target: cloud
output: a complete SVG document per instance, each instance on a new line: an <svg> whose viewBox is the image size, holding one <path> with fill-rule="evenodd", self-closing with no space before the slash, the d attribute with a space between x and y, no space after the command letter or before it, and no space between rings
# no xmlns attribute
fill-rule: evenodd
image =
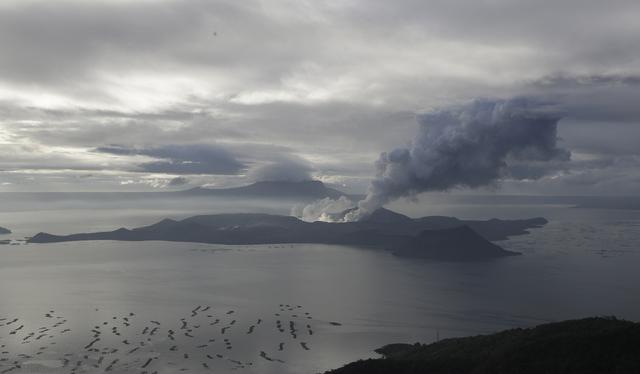
<svg viewBox="0 0 640 374"><path fill-rule="evenodd" d="M7 0L0 2L0 141L0 168L28 170L33 179L49 184L44 171L55 171L57 177L80 187L103 182L106 190L131 173L189 175L191 183L241 184L244 173L278 161L282 155L309 160L317 178L360 182L375 172L370 162L382 151L405 145L413 133L416 114L469 101L476 97L505 98L519 96L536 97L558 104L565 114L558 129L561 146L592 157L611 158L638 155L640 107L636 104L639 94L640 24L636 20L640 5L637 1L566 0L549 4L526 0L464 1L426 0L320 2L311 0L258 1L156 0L149 1ZM144 145L144 149L214 143L233 154L211 156L222 161L202 161L197 156L100 153L90 151L105 144ZM519 163L513 159L504 173L513 177L571 171L575 163ZM101 171L101 179L77 180L74 173L83 169ZM528 183L552 186L557 184L543 177Z"/></svg>
<svg viewBox="0 0 640 374"><path fill-rule="evenodd" d="M640 85L640 75L634 74L579 74L555 73L551 75L539 78L533 82L535 85L546 88L549 87L556 89L560 87L565 88L587 87L615 85Z"/></svg>
<svg viewBox="0 0 640 374"><path fill-rule="evenodd" d="M368 214L392 200L402 197L410 197L422 192L448 190L454 188L475 188L494 184L505 175L505 170L511 162L525 163L530 162L567 161L571 155L568 151L557 147L557 124L561 116L554 106L524 98L508 100L476 100L466 105L432 111L419 117L420 128L410 147L395 149L381 154L376 164L377 174L370 184L366 198L358 203L358 210L353 212L354 218ZM519 168L520 174L512 173L511 177L522 179L537 179L541 177L539 168L534 174L531 169Z"/></svg>
<svg viewBox="0 0 640 374"><path fill-rule="evenodd" d="M177 186L181 186L185 185L189 183L188 179L183 177L175 177L169 181L168 186L172 186L170 187Z"/></svg>
<svg viewBox="0 0 640 374"><path fill-rule="evenodd" d="M301 159L283 158L282 159L257 166L248 172L248 177L254 181L285 181L294 182L305 181L313 179L312 175L313 167L307 162Z"/></svg>
<svg viewBox="0 0 640 374"><path fill-rule="evenodd" d="M556 102L562 106L567 119L585 122L626 122L632 124L637 124L640 117L640 108L635 104L635 97L640 89L640 72L631 71L625 74L619 73L597 74L556 73L546 76L540 77L528 83L526 90L532 95L543 97Z"/></svg>
<svg viewBox="0 0 640 374"><path fill-rule="evenodd" d="M215 145L195 144L185 144L183 145L165 145L156 147L142 148L132 148L120 146L111 146L99 147L95 149L96 152L107 153L121 156L140 155L147 156L158 159L158 161L143 162L137 165L140 171L152 173L177 174L237 174L245 169L246 165L241 162L230 152L224 148Z"/></svg>
<svg viewBox="0 0 640 374"><path fill-rule="evenodd" d="M463 2L402 0L391 5L360 0L345 2L277 1L266 4L252 0L241 2L226 0L218 1L90 2L63 0L54 3L47 1L24 1L0 8L0 37L2 81L13 93L31 103L70 108L84 106L107 110L115 107L135 111L148 107L160 110L171 104L197 101L256 103L294 102L310 104L334 101L401 105L405 109L424 104L425 97L436 97L445 90L445 96L478 96L476 90L510 84L519 79L534 79L571 67L577 71L629 70L628 62L637 59L639 26L630 15L637 14L639 6L635 1L619 1L612 5L592 0L568 0L549 6L530 1ZM588 28L589 33L574 32Z"/></svg>

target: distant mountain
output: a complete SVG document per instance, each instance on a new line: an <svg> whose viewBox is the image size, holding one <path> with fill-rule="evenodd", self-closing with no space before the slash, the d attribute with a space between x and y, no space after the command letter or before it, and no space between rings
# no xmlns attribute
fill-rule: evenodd
<svg viewBox="0 0 640 374"><path fill-rule="evenodd" d="M1 227L0 228L0 234L10 234L11 232L11 230Z"/></svg>
<svg viewBox="0 0 640 374"><path fill-rule="evenodd" d="M334 199L344 196L350 198L358 198L359 196L350 195L338 190L326 186L323 182L315 180L294 182L280 181L263 181L244 186L232 188L214 189L198 187L184 191L179 191L174 193L185 195L198 196L225 196L234 197L257 198L300 199L311 200L320 199L328 197Z"/></svg>
<svg viewBox="0 0 640 374"><path fill-rule="evenodd" d="M373 247L387 249L400 256L452 261L467 261L482 260L513 255L518 253L507 251L489 241L526 233L528 228L537 227L547 222L542 218L512 221L493 220L485 221L466 221L445 217L431 217L414 219L381 208L363 221L345 223L305 222L294 217L264 214L225 214L194 216L180 221L165 219L155 224L130 230L123 228L114 231L60 236L40 232L30 239L30 243L44 243L87 240L116 240L133 241L156 240L226 244L322 243Z"/></svg>
<svg viewBox="0 0 640 374"><path fill-rule="evenodd" d="M384 373L405 374L472 374L481 373L504 374L537 374L542 373L561 374L640 373L640 324L611 318L588 318L586 319L545 324L529 329L513 329L489 335L448 339L427 345L419 344L391 344L376 350L383 358L357 361L324 374L380 374Z"/></svg>
<svg viewBox="0 0 640 374"><path fill-rule="evenodd" d="M385 224L407 224L413 222L411 218L384 208L380 208L375 211L361 220L364 222L370 223Z"/></svg>

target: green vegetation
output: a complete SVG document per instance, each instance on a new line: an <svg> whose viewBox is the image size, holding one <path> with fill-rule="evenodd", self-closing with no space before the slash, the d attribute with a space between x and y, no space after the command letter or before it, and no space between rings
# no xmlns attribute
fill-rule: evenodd
<svg viewBox="0 0 640 374"><path fill-rule="evenodd" d="M384 373L403 374L539 374L572 373L581 374L604 373L640 373L640 324L612 318L591 318L546 324L529 329L513 329L489 335L448 339L427 345L419 344L392 344L376 350L383 358L358 361L326 373L335 374L380 374Z"/></svg>

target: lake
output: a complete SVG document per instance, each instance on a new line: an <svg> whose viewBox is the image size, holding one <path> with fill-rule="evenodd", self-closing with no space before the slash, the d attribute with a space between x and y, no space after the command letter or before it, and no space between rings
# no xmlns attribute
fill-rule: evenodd
<svg viewBox="0 0 640 374"><path fill-rule="evenodd" d="M462 264L398 258L384 251L329 245L278 245L234 246L157 242L81 242L25 245L18 241L41 231L63 234L148 225L166 217L183 218L193 214L256 211L286 214L292 206L270 202L187 199L170 200L98 194L75 196L60 194L4 194L0 194L0 225L12 229L15 233L0 238L18 240L17 245L0 245L0 371L23 372L159 372L319 373L360 358L376 356L371 350L392 342L427 342L450 337L492 332L511 327L524 327L550 321L597 315L611 315L640 321L640 298L636 288L640 281L640 210L576 209L567 204L491 203L426 199L417 205L401 202L389 207L410 215L449 215L461 218L519 218L543 216L550 220L548 226L498 244L525 255L486 262Z"/></svg>

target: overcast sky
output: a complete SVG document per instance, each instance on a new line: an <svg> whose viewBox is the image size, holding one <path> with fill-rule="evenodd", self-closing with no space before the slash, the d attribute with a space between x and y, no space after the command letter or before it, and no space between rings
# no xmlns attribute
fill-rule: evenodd
<svg viewBox="0 0 640 374"><path fill-rule="evenodd" d="M563 116L558 126L559 146L572 152L570 159L555 163L534 179L500 181L500 193L589 194L640 193L640 1L563 0L549 1L485 0L327 1L281 0L143 0L61 1L1 0L0 5L0 191L166 190L198 185L223 186L243 184L258 179L319 179L361 193L374 173L374 163L381 152L408 145L416 135L420 114L479 99L533 98L557 105Z"/></svg>

